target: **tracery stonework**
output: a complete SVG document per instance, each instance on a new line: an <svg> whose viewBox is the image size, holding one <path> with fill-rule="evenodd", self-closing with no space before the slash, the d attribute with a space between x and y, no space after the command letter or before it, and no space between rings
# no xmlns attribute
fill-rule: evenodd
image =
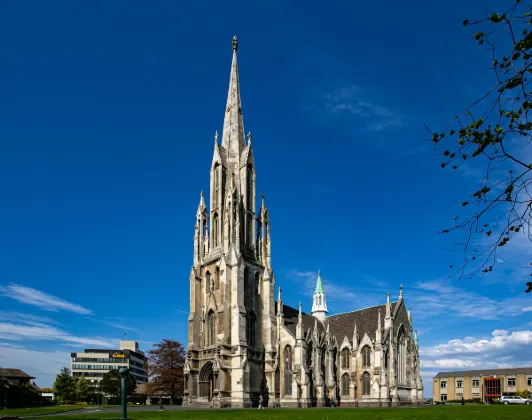
<svg viewBox="0 0 532 420"><path fill-rule="evenodd" d="M185 387L184 406L240 407L257 406L259 395L263 394L265 406L307 407L334 404L338 406L387 406L422 403L423 386L419 370L419 355L416 333L412 330L410 312L406 310L401 287L398 301L391 302L389 293L385 304L328 317L325 288L318 273L311 314L303 313L301 302L298 310L283 304L281 288L275 301L275 279L271 261L270 218L263 195L260 208L256 208L256 176L250 134L246 143L241 104L237 60L237 41L235 36L229 86L221 145L216 131L210 176L209 211L202 191L197 212L194 233L194 262L190 275L190 314L188 318L188 343L185 367Z"/></svg>

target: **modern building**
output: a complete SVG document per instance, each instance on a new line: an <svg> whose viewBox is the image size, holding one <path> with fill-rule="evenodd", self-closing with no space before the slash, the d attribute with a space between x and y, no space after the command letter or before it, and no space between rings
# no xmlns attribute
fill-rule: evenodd
<svg viewBox="0 0 532 420"><path fill-rule="evenodd" d="M332 403L343 406L391 406L423 403L417 337L412 328L410 310L405 307L402 286L397 301L391 302L389 293L383 304L342 314L330 315L319 270L310 314L303 312L302 304L296 309L284 304L280 287L276 302L269 214L263 194L261 204L257 209L256 176L251 133L245 138L237 61L238 42L235 36L227 102L225 107L221 144L216 133L210 175L209 210L202 191L196 215L194 241L193 264L190 274L190 313L188 319L188 344L185 365L184 405L194 406L207 405L218 407L248 407L257 404L259 396L263 394L266 405L293 407L324 406Z"/></svg>
<svg viewBox="0 0 532 420"><path fill-rule="evenodd" d="M118 369L124 367L128 367L132 375L138 383L148 382L147 369L147 361L143 352L138 349L138 343L135 341L120 341L120 349L116 350L100 349L87 349L82 353L71 353L71 371L73 376L83 376L91 382L96 383L100 381L105 373L113 369Z"/></svg>
<svg viewBox="0 0 532 420"><path fill-rule="evenodd" d="M526 390L532 394L532 367L523 368L489 369L479 370L448 372L439 372L433 379L433 401L461 400L463 396L464 400L476 399L480 399L485 402L489 402L493 399L506 395L513 395Z"/></svg>

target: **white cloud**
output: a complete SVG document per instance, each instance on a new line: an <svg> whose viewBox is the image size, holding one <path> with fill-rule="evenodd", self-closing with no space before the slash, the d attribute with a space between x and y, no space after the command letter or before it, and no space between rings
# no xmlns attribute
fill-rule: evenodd
<svg viewBox="0 0 532 420"><path fill-rule="evenodd" d="M15 324L7 322L0 322L0 339L12 341L33 340L60 341L58 342L74 343L82 345L87 345L110 348L115 344L116 340L109 340L101 338L80 337L72 335L53 326L28 320L20 324Z"/></svg>
<svg viewBox="0 0 532 420"><path fill-rule="evenodd" d="M525 349L532 344L532 331L515 331L510 334L507 330L493 330L491 337L480 339L476 339L472 337L467 337L463 339L455 339L451 340L446 343L420 349L420 356L432 359L452 355L458 355L469 356L473 354L502 354L511 350L516 350L522 347Z"/></svg>
<svg viewBox="0 0 532 420"><path fill-rule="evenodd" d="M355 117L360 128L361 120L363 123L362 130L371 131L380 131L391 127L395 127L404 125L403 116L387 108L372 102L365 100L362 93L358 87L354 86L343 88L324 96L324 107L329 114L337 116L342 116Z"/></svg>
<svg viewBox="0 0 532 420"><path fill-rule="evenodd" d="M69 302L57 297L32 288L22 286L15 284L10 284L7 286L0 286L0 292L2 295L26 304L33 305L45 310L54 312L63 311L89 315L92 311L79 305Z"/></svg>
<svg viewBox="0 0 532 420"><path fill-rule="evenodd" d="M5 343L0 343L1 362L3 367L19 368L32 376L36 377L35 381L39 387L51 387L57 375L62 367L70 367L70 354L65 351L41 351L33 350L20 346L16 346Z"/></svg>
<svg viewBox="0 0 532 420"><path fill-rule="evenodd" d="M109 318L105 318L101 319L88 317L85 319L87 319L94 322L105 324L123 331L127 330L128 331L140 331L136 328L128 326L123 322L117 321L113 319Z"/></svg>
<svg viewBox="0 0 532 420"><path fill-rule="evenodd" d="M532 312L532 306L528 306L530 307L526 307L522 309L522 312Z"/></svg>

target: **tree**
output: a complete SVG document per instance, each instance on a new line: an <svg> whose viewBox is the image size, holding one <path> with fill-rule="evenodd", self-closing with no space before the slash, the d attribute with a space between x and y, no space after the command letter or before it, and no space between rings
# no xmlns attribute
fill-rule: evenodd
<svg viewBox="0 0 532 420"><path fill-rule="evenodd" d="M41 391L45 393L52 393L53 391L53 389L48 387L44 387L46 388L42 388Z"/></svg>
<svg viewBox="0 0 532 420"><path fill-rule="evenodd" d="M183 393L184 381L183 371L185 359L185 350L183 344L177 341L169 339L163 339L160 343L154 344L152 349L148 351L148 361L150 369L150 376L152 380L150 387L152 392L156 392L161 391L170 395L175 402L177 397Z"/></svg>
<svg viewBox="0 0 532 420"><path fill-rule="evenodd" d="M3 397L3 401L0 401L0 405L2 403L4 408L7 408L8 391L9 387L9 382L7 378L1 375L0 376L0 391L3 391L0 393Z"/></svg>
<svg viewBox="0 0 532 420"><path fill-rule="evenodd" d="M516 245L522 240L524 250L532 244L532 147L532 121L528 118L532 108L530 83L532 75L532 7L519 0L515 0L505 13L493 13L477 21L464 20L463 25L480 27L473 37L478 44L487 49L491 57L491 69L494 75L494 85L483 96L456 115L444 131L436 132L429 129L439 155L444 157L440 167L455 170L467 163L481 166L484 176L477 190L468 198L461 202L462 211L454 219L453 225L440 232L446 234L457 231L465 231L465 239L455 245L463 252L456 274L471 278L478 273L484 275L493 271L498 261L497 256L501 249L510 243ZM530 253L524 267L527 277L532 276ZM532 282L528 281L526 293L532 291Z"/></svg>
<svg viewBox="0 0 532 420"><path fill-rule="evenodd" d="M73 379L68 368L63 367L60 372L56 377L53 386L55 397L61 404L74 402L76 398L74 384Z"/></svg>
<svg viewBox="0 0 532 420"><path fill-rule="evenodd" d="M91 391L89 383L85 377L81 376L74 378L73 383L75 390L76 399L78 402L82 402L86 401Z"/></svg>
<svg viewBox="0 0 532 420"><path fill-rule="evenodd" d="M119 398L121 394L121 377L120 373L118 369L112 369L104 374L100 384L103 392L111 395L115 397ZM136 382L131 373L128 373L126 395L131 395L135 391L136 387Z"/></svg>

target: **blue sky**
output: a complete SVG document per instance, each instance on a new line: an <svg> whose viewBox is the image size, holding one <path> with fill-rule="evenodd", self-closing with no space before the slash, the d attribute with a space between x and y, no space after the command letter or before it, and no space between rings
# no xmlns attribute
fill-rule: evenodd
<svg viewBox="0 0 532 420"><path fill-rule="evenodd" d="M214 132L221 131L229 77L232 35L239 35L239 66L245 128L253 133L258 192L265 192L272 223L272 263L286 304L310 310L316 270L321 269L330 312L336 313L384 303L389 290L396 299L402 282L421 346L426 395L432 394L430 376L437 371L463 368L532 365L527 347L532 341L532 297L522 293L524 283L517 266L531 250L528 244L507 249L496 272L485 281L445 280L454 255L443 250L451 242L435 233L453 220L458 202L472 192L479 181L479 168L470 166L456 173L441 170L423 124L438 128L492 85L488 54L477 48L462 20L491 11L496 1L447 1L445 6L416 0L406 4L386 0L378 3L322 2L232 2L140 2L1 2L0 7L0 198L0 366L21 368L36 376L39 386L50 386L58 370L69 363L69 353L89 347L115 346L125 332L145 350L165 337L185 341L194 219L201 189L207 191Z"/></svg>

